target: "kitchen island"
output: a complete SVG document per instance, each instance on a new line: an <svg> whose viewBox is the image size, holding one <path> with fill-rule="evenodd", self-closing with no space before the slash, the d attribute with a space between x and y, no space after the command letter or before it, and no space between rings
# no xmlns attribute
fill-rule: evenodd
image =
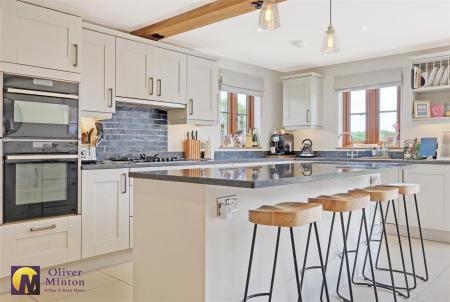
<svg viewBox="0 0 450 302"><path fill-rule="evenodd" d="M148 172L131 172L130 177L134 178L134 247L133 256L134 278L134 301L241 301L243 294L251 241L252 225L248 220L248 211L264 204L275 204L281 202L306 202L308 198L323 194L333 194L378 183L381 172L398 171L413 167L403 164L332 162L298 162L294 163L250 164L244 167L220 167L168 170ZM257 239L249 294L267 291L270 281L276 234L276 227L261 227ZM282 231L273 301L296 301L295 280L289 243L287 233ZM304 301L316 301L321 279L319 271L310 271L306 273L303 291ZM332 244L328 270L329 284L334 284L339 266L338 255L342 237L336 228ZM322 249L324 250L332 216L325 212L319 225ZM297 228L295 232L299 261L303 258L307 228ZM354 248L360 222L359 213L355 213L350 224L349 247ZM313 246L308 263L317 264L316 254ZM221 206L223 211L219 211L219 203L226 201L232 205ZM334 294L334 288L330 287L330 292Z"/></svg>

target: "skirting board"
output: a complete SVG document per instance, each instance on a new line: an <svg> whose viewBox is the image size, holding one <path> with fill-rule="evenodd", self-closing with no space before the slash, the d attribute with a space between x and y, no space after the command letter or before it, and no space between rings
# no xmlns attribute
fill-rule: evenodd
<svg viewBox="0 0 450 302"><path fill-rule="evenodd" d="M450 232L444 231L426 229L422 228L423 239L433 241L446 243L450 243ZM410 229L410 233L412 238L420 238L419 231L420 230L416 227L411 226ZM396 235L396 229L394 224L388 224L386 230L389 233L387 234ZM399 226L400 234L401 236L406 237L407 235L407 231L406 226Z"/></svg>
<svg viewBox="0 0 450 302"><path fill-rule="evenodd" d="M78 261L62 264L55 266L56 267L80 270L84 273L115 265L131 261L132 259L132 249L125 250L107 254L80 260ZM9 292L11 287L10 282L10 276L0 279L0 294ZM48 269L41 269L41 278L46 277Z"/></svg>

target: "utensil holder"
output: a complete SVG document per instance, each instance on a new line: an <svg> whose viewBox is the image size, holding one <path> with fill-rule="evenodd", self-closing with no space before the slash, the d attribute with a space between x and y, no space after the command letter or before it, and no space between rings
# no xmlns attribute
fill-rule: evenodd
<svg viewBox="0 0 450 302"><path fill-rule="evenodd" d="M201 145L201 141L199 140L185 140L184 143L184 150L185 158L189 160L197 160L201 159L201 149L200 151Z"/></svg>

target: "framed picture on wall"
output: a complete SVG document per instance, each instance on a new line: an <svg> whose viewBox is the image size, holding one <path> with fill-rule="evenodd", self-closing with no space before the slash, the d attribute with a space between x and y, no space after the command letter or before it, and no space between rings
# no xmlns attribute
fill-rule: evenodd
<svg viewBox="0 0 450 302"><path fill-rule="evenodd" d="M429 100L418 100L414 101L414 111L413 116L414 114L414 118L430 118L431 116L431 101Z"/></svg>
<svg viewBox="0 0 450 302"><path fill-rule="evenodd" d="M438 142L438 149L437 158L440 159L450 160L450 130L441 130Z"/></svg>

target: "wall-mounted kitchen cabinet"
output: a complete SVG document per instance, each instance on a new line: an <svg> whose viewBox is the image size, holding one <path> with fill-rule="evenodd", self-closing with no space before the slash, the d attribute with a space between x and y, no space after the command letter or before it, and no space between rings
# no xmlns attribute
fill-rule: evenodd
<svg viewBox="0 0 450 302"><path fill-rule="evenodd" d="M103 170L82 170L82 257L85 258L108 253L129 248L129 230L130 226L129 221L129 205L130 199L129 186L128 169L107 169Z"/></svg>
<svg viewBox="0 0 450 302"><path fill-rule="evenodd" d="M283 127L287 129L295 129L321 127L322 125L322 75L315 73L305 73L307 74L302 74L285 77L283 77Z"/></svg>
<svg viewBox="0 0 450 302"><path fill-rule="evenodd" d="M201 125L213 125L217 123L218 117L218 71L217 62L193 56L188 56L187 61L187 104L185 110L171 110L168 115L169 121L174 124L181 123L189 123Z"/></svg>
<svg viewBox="0 0 450 302"><path fill-rule="evenodd" d="M0 226L0 278L10 274L10 269L12 265L22 265L26 264L39 265L42 267L46 267L74 261L81 259L81 215L71 215L54 218L37 220L11 224L7 224Z"/></svg>
<svg viewBox="0 0 450 302"><path fill-rule="evenodd" d="M57 70L77 73L81 73L81 18L46 8L19 1L9 0L1 0L0 5L1 10L0 23L0 61Z"/></svg>
<svg viewBox="0 0 450 302"><path fill-rule="evenodd" d="M164 102L169 103L186 104L186 55L181 53L157 47L152 45L120 38L117 38L116 59L117 68L116 75L116 94L121 97Z"/></svg>
<svg viewBox="0 0 450 302"><path fill-rule="evenodd" d="M115 37L110 35L105 34L85 29L83 29L82 36L82 41L83 53L82 58L84 63L81 80L80 93L80 109L83 113L87 113L98 116L103 114L110 115L115 112Z"/></svg>

